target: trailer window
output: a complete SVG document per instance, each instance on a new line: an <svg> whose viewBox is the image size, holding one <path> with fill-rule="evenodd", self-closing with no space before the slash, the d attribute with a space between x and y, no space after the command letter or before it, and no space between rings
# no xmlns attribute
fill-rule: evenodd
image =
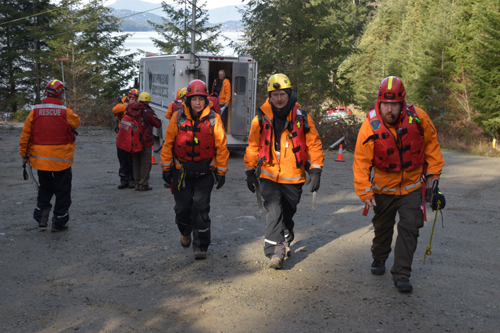
<svg viewBox="0 0 500 333"><path fill-rule="evenodd" d="M246 79L245 77L237 76L235 79L234 90L235 94L240 95L245 95L246 89Z"/></svg>

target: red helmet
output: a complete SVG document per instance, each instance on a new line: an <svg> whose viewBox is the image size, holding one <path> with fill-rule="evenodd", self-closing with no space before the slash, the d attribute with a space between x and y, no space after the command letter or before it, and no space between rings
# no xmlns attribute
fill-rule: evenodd
<svg viewBox="0 0 500 333"><path fill-rule="evenodd" d="M404 102L406 93L404 86L401 80L394 76L390 76L381 81L377 94L377 98L378 102L384 102L393 103Z"/></svg>
<svg viewBox="0 0 500 333"><path fill-rule="evenodd" d="M197 79L192 81L188 84L187 89L186 97L197 96L203 96L208 97L209 94L207 88L206 84L202 81Z"/></svg>
<svg viewBox="0 0 500 333"><path fill-rule="evenodd" d="M139 91L136 89L131 89L128 93L128 97L133 97L138 98L139 96Z"/></svg>
<svg viewBox="0 0 500 333"><path fill-rule="evenodd" d="M53 95L58 96L64 93L65 89L64 85L61 81L57 80L49 81L45 89L45 92Z"/></svg>

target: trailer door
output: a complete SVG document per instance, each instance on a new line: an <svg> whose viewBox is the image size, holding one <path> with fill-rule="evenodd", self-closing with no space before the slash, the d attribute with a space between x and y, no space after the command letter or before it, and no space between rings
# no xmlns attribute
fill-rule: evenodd
<svg viewBox="0 0 500 333"><path fill-rule="evenodd" d="M232 107L230 119L230 125L229 129L232 136L241 140L246 140L249 132L252 113L251 110L252 103L251 102L253 98L252 96L253 82L252 68L251 63L245 63L235 62L233 65L233 71L232 75L233 81L233 86Z"/></svg>

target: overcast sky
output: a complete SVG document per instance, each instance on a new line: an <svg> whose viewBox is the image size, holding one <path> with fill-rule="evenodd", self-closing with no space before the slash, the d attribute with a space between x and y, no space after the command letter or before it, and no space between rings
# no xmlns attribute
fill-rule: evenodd
<svg viewBox="0 0 500 333"><path fill-rule="evenodd" d="M233 5L241 5L249 1L247 0L243 2L240 0L205 0L207 4L207 9L209 9ZM156 3L160 3L164 0L141 0L145 2ZM115 0L105 0L105 5L109 5L117 1ZM203 0L197 0L197 4L203 2ZM166 2L168 3L172 3L172 1L167 0Z"/></svg>

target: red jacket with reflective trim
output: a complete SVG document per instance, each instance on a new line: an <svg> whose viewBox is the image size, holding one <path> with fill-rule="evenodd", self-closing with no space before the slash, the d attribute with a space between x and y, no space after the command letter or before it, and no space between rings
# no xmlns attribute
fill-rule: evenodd
<svg viewBox="0 0 500 333"><path fill-rule="evenodd" d="M29 139L32 135L32 127L35 110L33 110L29 114L23 127L23 131L20 140L20 150L19 154L22 156L29 155L30 164L37 170L48 171L61 171L70 167L73 163L73 159L75 148L75 143L73 142L62 144L38 144L34 143ZM67 129L67 124L75 131L80 125L80 119L73 111L70 107L66 107L66 119L67 123L64 128ZM59 98L51 97L44 98L43 104L52 104L62 106L62 102Z"/></svg>
<svg viewBox="0 0 500 333"><path fill-rule="evenodd" d="M62 145L75 142L75 135L72 131L72 129L66 118L66 106L55 104L41 104L39 105L35 105L33 112L31 140L32 144L45 145Z"/></svg>

